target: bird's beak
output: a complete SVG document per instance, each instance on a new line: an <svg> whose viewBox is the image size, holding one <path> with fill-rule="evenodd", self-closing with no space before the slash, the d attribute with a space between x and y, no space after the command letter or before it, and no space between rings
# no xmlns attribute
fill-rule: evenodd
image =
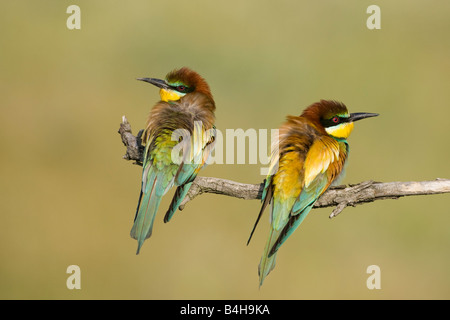
<svg viewBox="0 0 450 320"><path fill-rule="evenodd" d="M136 80L138 80L150 83L162 89L169 89L169 87L165 81L160 79L150 78L139 78Z"/></svg>
<svg viewBox="0 0 450 320"><path fill-rule="evenodd" d="M378 116L380 114L374 113L351 113L349 119L354 122L355 121L356 121L367 118L372 117Z"/></svg>

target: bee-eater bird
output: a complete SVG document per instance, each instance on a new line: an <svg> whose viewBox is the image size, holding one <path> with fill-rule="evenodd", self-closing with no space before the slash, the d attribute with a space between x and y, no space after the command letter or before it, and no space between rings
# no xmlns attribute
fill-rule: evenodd
<svg viewBox="0 0 450 320"><path fill-rule="evenodd" d="M164 222L168 222L181 204L198 172L205 164L214 146L215 133L214 120L215 103L208 84L199 74L188 68L184 67L167 74L165 80L150 78L141 78L137 79L152 84L160 88L161 101L157 102L150 112L142 139L145 144L141 190L133 226L130 233L131 237L138 241L138 246L136 254L138 254L144 241L151 236L154 219L162 198L171 187L177 186L173 199L164 218Z"/></svg>
<svg viewBox="0 0 450 320"><path fill-rule="evenodd" d="M302 222L309 212L318 198L326 191L329 186L341 176L349 153L349 146L347 140L353 129L355 121L379 115L374 113L349 113L345 105L335 101L321 100L305 109L300 116L288 116L286 122L280 127L277 153L272 155L270 171L265 181L262 197L262 206L247 244L249 243L258 222L267 205L272 202L270 221L270 231L258 269L259 277L259 285L261 286L265 278L274 267L277 252L280 247Z"/></svg>

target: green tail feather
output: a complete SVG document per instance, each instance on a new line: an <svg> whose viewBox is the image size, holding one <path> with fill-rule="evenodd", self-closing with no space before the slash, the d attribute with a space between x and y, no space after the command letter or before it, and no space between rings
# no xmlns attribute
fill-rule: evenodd
<svg viewBox="0 0 450 320"><path fill-rule="evenodd" d="M314 201L313 203L306 207L303 211L296 215L290 217L289 221L286 224L279 233L278 232L279 236L278 238L274 243L269 253L269 257L275 254L281 246L287 239L296 230L306 217L312 208L314 204Z"/></svg>
<svg viewBox="0 0 450 320"><path fill-rule="evenodd" d="M305 208L302 212L295 216L292 216L286 225L280 230L276 230L272 227L265 247L264 252L259 265L258 270L260 281L260 286L262 285L265 278L275 267L276 257L277 252L280 247L284 242L295 230L302 222L311 209L314 203Z"/></svg>
<svg viewBox="0 0 450 320"><path fill-rule="evenodd" d="M271 230L259 265L258 267L259 281L259 286L261 287L265 278L275 266L276 254L274 254L269 257L269 254L273 246L276 242L279 236L280 232L276 230L271 227Z"/></svg>
<svg viewBox="0 0 450 320"><path fill-rule="evenodd" d="M155 185L156 183L156 178L150 191L145 194L137 212L133 226L130 233L131 237L138 241L138 246L136 254L139 254L141 247L146 239L150 237L152 233L152 229L155 216L161 201L161 196L158 196L155 191L156 191Z"/></svg>
<svg viewBox="0 0 450 320"><path fill-rule="evenodd" d="M192 184L192 182L180 186L177 188L174 196L168 210L165 215L164 219L164 223L165 222L171 221L170 220L181 204L181 203L185 197L189 190Z"/></svg>

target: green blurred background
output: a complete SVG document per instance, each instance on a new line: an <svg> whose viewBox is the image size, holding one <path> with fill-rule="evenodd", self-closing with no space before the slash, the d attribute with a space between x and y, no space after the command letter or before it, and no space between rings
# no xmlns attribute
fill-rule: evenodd
<svg viewBox="0 0 450 320"><path fill-rule="evenodd" d="M288 114L300 114L304 107L320 99L335 99L344 102L351 112L378 112L382 116L357 123L349 140L352 150L345 183L356 183L371 179L378 181L407 181L449 178L450 24L450 3L446 1L301 1L30 1L2 2L0 37L1 174L0 231L0 299L450 299L450 195L424 196L382 201L346 209L338 218L328 219L331 208L314 210L279 252L276 269L268 276L262 288L258 289L257 267L268 230L268 217L266 213L249 247L246 242L260 207L259 201L247 201L215 195L203 195L192 202L168 224L163 223L163 211L157 217L152 238L145 243L140 255L135 255L136 241L129 237L140 186L141 168L122 159L125 149L117 132L123 114L127 116L135 133L144 126L148 112L159 97L156 89L134 79L138 77L162 77L175 67L190 66L208 80L217 104L217 125L219 129L277 128ZM250 183L261 183L260 165L211 165L200 174ZM81 267L81 290L66 289L66 268L73 264ZM73 3L81 7L81 30L68 30L66 8ZM366 8L373 3L381 7L381 30L368 30ZM381 267L381 290L368 290L366 268L373 264ZM161 211L169 205L172 192L162 202Z"/></svg>

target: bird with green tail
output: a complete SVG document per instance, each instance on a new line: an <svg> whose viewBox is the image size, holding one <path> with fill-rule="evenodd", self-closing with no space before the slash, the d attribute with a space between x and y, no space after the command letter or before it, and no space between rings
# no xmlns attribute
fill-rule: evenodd
<svg viewBox="0 0 450 320"><path fill-rule="evenodd" d="M353 129L355 121L379 115L374 113L349 113L345 105L335 101L321 100L305 109L300 116L288 116L286 121L279 130L279 138L273 153L268 176L265 181L262 197L262 206L250 236L248 244L263 213L268 204L271 203L270 224L269 234L258 269L260 287L265 278L274 267L277 253L280 247L302 222L310 211L316 201L333 183L337 183L343 175L344 168L349 152L348 138Z"/></svg>
<svg viewBox="0 0 450 320"><path fill-rule="evenodd" d="M178 208L191 187L193 181L200 170L206 164L214 146L215 138L214 115L215 103L208 84L199 74L188 68L184 67L167 74L165 80L150 78L140 78L139 80L152 84L160 88L160 95L161 99L151 110L142 139L145 144L141 189L133 226L130 233L131 237L138 241L137 253L138 255L145 240L151 236L155 217L163 197L173 186L177 187L171 203L164 217L164 222L168 222Z"/></svg>

